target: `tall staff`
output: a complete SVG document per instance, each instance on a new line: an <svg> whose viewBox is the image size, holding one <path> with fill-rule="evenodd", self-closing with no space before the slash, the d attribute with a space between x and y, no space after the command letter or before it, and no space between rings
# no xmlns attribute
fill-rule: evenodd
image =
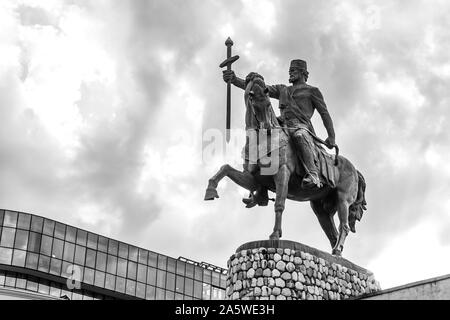
<svg viewBox="0 0 450 320"><path fill-rule="evenodd" d="M230 140L231 115L231 79L227 84L227 98L226 121L226 142L228 143ZM222 62L219 67L222 68L226 66L227 67L227 71L231 71L231 66L235 61L239 59L238 55L232 57L231 52L231 47L233 46L233 42L229 36L228 38L225 43L225 44L227 48L227 59Z"/></svg>

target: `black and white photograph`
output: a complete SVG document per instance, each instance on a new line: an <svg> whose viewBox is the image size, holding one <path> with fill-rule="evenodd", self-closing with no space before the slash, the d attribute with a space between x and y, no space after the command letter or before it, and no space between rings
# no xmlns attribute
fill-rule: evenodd
<svg viewBox="0 0 450 320"><path fill-rule="evenodd" d="M206 318L251 315L279 319L284 301L297 309L302 300L450 300L450 2L445 0L317 0L15 0L0 2L0 300L174 300L169 310L173 319Z"/></svg>

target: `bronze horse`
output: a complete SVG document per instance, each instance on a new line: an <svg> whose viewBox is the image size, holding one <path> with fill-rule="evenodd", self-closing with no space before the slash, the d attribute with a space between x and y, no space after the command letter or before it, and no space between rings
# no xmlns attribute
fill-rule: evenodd
<svg viewBox="0 0 450 320"><path fill-rule="evenodd" d="M333 255L341 255L345 240L350 230L355 233L355 222L361 220L366 203L364 194L366 185L363 176L345 157L337 156L335 175L335 187L325 186L313 189L301 189L301 183L304 172L298 171L299 167L295 152L291 144L280 142L278 153L278 169L274 175L260 175L261 163L251 164L247 160L244 164L244 171L238 171L226 163L210 180L205 195L205 200L213 200L219 197L216 189L221 179L228 177L237 184L253 193L262 185L271 191L276 193L275 204L275 224L270 239L279 239L282 235L281 221L286 199L298 201L310 201L311 206L318 219L320 224L331 244ZM278 130L281 141L289 141L289 137L282 128L274 113L264 81L261 77L256 76L247 84L244 96L246 108L246 128L264 128L269 130ZM334 216L337 211L340 224L338 233L334 221Z"/></svg>

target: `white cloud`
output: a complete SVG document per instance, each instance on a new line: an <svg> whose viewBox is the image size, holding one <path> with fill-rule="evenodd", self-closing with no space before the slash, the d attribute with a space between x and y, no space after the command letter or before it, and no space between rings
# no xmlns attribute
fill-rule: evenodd
<svg viewBox="0 0 450 320"><path fill-rule="evenodd" d="M450 247L442 245L439 240L437 232L438 227L436 223L428 221L425 217L413 228L394 237L389 241L389 245L384 248L377 257L368 264L368 269L374 272L376 278L384 289L434 277L443 275L449 273L450 259L450 255L444 253L449 252Z"/></svg>

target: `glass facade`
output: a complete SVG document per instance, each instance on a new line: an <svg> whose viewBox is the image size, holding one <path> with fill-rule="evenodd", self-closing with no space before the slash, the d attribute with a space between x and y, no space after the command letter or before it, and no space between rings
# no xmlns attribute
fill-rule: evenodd
<svg viewBox="0 0 450 320"><path fill-rule="evenodd" d="M177 259L131 245L35 215L7 210L0 210L0 286L16 288L58 296L65 295L71 299L90 299L129 298L155 300L225 299L226 270L204 263L198 263L181 257ZM79 280L82 289L70 290L67 286L67 279Z"/></svg>

